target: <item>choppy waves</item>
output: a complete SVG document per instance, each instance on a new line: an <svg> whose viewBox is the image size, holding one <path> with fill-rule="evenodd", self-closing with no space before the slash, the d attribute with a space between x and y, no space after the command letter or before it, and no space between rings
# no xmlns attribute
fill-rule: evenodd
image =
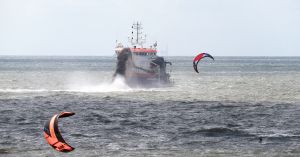
<svg viewBox="0 0 300 157"><path fill-rule="evenodd" d="M0 99L0 118L1 132L0 136L1 154L21 155L21 151L28 156L33 155L50 156L56 153L46 142L41 134L44 122L49 119L52 115L61 111L71 111L76 113L74 117L61 120L61 131L68 142L77 148L71 155L82 155L90 153L96 155L103 154L109 156L132 156L151 155L174 156L188 152L192 153L206 151L208 155L216 150L222 153L230 152L234 155L240 156L259 149L263 152L271 151L270 147L280 151L285 151L297 154L296 150L300 147L300 126L299 121L300 104L274 103L225 102L215 101L160 101L154 102L144 101L126 100L110 97L101 97L90 95L76 95L69 93L47 96L38 96L19 99Z"/></svg>
<svg viewBox="0 0 300 157"><path fill-rule="evenodd" d="M191 65L192 57L172 57L174 68L171 77L174 82L174 86L165 88L129 88L121 78L111 82L115 64L113 58L94 57L80 58L55 58L49 59L29 58L20 59L12 57L0 63L0 156L62 156L48 145L42 134L44 123L53 115L62 111L76 112L75 116L60 120L60 129L66 141L76 148L75 151L63 156L164 156L291 156L300 156L300 103L299 76L300 66L299 58L262 58L216 57L216 61L212 64L201 63L199 69L200 73L196 75Z"/></svg>

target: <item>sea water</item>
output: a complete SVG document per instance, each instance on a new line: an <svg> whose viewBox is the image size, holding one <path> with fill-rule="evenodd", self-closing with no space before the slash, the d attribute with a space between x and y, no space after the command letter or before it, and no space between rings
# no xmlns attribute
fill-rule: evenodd
<svg viewBox="0 0 300 157"><path fill-rule="evenodd" d="M0 56L0 156L166 156L300 156L300 57L215 57L215 61L208 59L201 61L198 66L199 74L194 71L192 64L193 57L165 57L174 64L167 70L171 72L172 85L164 88L131 88L124 83L124 78L119 77L113 81L112 77L115 69L116 57L50 57ZM59 126L63 136L70 145L76 148L72 153L61 153L54 150L46 141L43 136L44 123L54 115L63 111L76 112L74 116L60 119Z"/></svg>

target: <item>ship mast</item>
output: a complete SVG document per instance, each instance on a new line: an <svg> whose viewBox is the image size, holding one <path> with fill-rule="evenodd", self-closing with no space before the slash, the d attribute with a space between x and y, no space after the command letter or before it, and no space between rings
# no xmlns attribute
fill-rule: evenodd
<svg viewBox="0 0 300 157"><path fill-rule="evenodd" d="M141 30L143 29L141 23L137 22L138 23L134 23L132 26L132 36L130 40L131 44L134 46L141 45L139 46L143 47L143 45L146 41L146 35L142 36L143 34Z"/></svg>

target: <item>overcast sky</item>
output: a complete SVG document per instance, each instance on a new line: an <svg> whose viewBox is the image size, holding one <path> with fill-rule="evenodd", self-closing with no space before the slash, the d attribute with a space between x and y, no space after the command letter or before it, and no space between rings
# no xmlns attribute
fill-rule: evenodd
<svg viewBox="0 0 300 157"><path fill-rule="evenodd" d="M217 56L300 56L300 0L0 0L0 55L85 55L110 56L114 55L115 40L122 41L124 45L128 45L127 39L131 32L131 26L134 21L142 22L149 45L157 41L161 55L178 56L194 55L198 52L207 52Z"/></svg>

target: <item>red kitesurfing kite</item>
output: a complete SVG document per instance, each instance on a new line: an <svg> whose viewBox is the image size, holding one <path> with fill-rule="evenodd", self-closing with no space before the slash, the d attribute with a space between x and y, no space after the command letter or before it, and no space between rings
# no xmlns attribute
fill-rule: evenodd
<svg viewBox="0 0 300 157"><path fill-rule="evenodd" d="M44 128L44 136L45 138L52 147L58 151L63 152L69 152L75 149L76 148L74 148L65 142L65 141L61 135L58 128L58 118L62 118L71 116L75 114L76 113L70 112L62 112L58 115L59 114L54 115L51 119L46 122Z"/></svg>
<svg viewBox="0 0 300 157"><path fill-rule="evenodd" d="M214 59L210 54L206 53L201 53L199 54L194 58L193 63L194 70L198 73L199 73L197 67L198 64L200 60L206 57L208 57L214 60Z"/></svg>

